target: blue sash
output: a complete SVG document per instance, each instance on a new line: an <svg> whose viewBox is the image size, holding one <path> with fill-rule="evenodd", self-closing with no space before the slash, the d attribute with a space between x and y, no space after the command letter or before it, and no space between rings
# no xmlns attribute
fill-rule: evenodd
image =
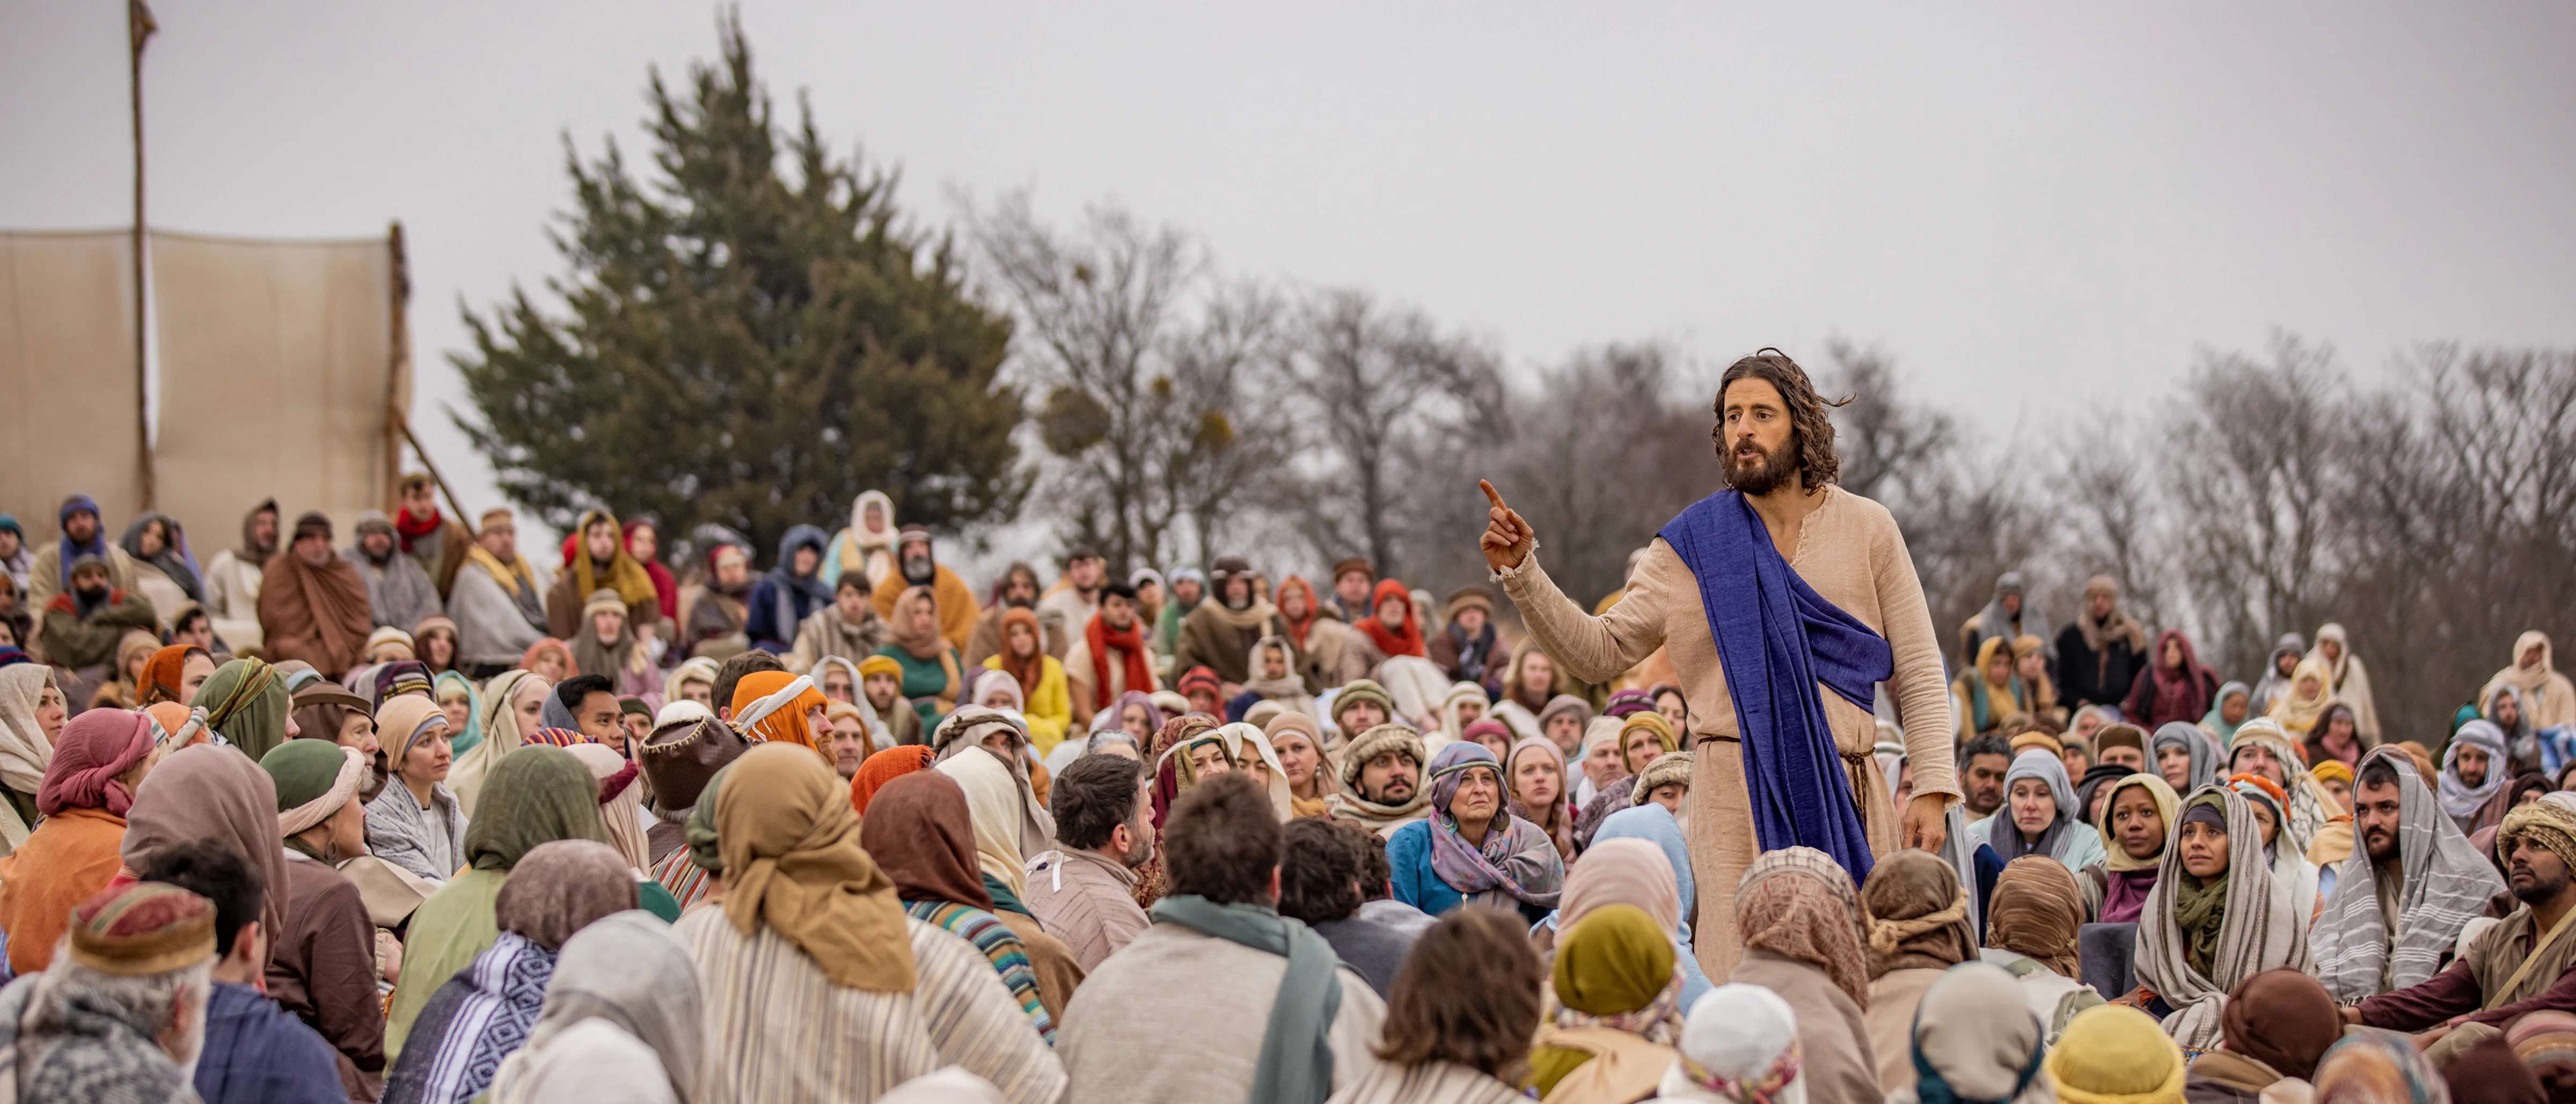
<svg viewBox="0 0 2576 1104"><path fill-rule="evenodd" d="M1872 856L1849 782L1816 688L1820 682L1862 709L1874 708L1875 684L1893 674L1892 647L1876 631L1824 599L1801 579L1776 549L1762 520L1737 491L1720 491L1688 507L1659 532L1696 579L1737 719L1750 806L1760 848L1764 852L1802 844L1832 855L1859 885L1871 870Z"/></svg>

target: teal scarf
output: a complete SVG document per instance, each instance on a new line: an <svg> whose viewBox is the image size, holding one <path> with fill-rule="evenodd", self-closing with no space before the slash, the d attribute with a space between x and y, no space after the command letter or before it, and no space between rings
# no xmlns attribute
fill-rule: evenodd
<svg viewBox="0 0 2576 1104"><path fill-rule="evenodd" d="M1272 908L1246 904L1222 905L1198 895L1163 896L1152 908L1154 918L1243 946L1287 958L1287 967L1275 997L1260 1049L1249 1104L1319 1104L1330 1095L1334 1060L1328 1036L1341 999L1337 957L1329 942L1298 920L1282 917Z"/></svg>

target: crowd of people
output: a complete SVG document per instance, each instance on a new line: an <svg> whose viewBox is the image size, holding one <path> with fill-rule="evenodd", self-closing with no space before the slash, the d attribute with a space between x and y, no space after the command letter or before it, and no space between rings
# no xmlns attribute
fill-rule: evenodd
<svg viewBox="0 0 2576 1104"><path fill-rule="evenodd" d="M1878 679L1876 751L1844 752L1849 848L1778 845L1738 714L1766 653L1717 627L1694 639L1623 629L1689 590L1690 535L1670 530L1587 615L1521 560L1441 599L1348 559L1312 581L1229 558L1113 577L1101 556L1076 548L1051 580L1024 562L971 586L883 493L860 495L840 531L796 525L766 557L736 541L670 560L654 521L589 511L556 549L522 550L510 511L448 519L421 476L341 543L328 517L255 504L235 545L200 564L175 519L146 513L112 542L95 501L71 497L41 547L0 514L0 792L0 1101L953 1101L1562 1102L2241 1104L2576 1101L2576 716L2576 694L2537 632L2434 740L2382 733L2363 663L2338 625L2285 639L2257 680L2220 681L2180 630L2147 631L2102 578L2053 635L2013 574L1960 630L1945 694ZM1837 690L1838 655L1798 660Z"/></svg>

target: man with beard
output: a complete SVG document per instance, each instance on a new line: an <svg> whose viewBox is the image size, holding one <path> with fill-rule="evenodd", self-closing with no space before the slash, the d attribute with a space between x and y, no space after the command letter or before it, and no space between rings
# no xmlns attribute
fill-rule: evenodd
<svg viewBox="0 0 2576 1104"><path fill-rule="evenodd" d="M826 658L837 658L853 662L875 654L887 637L888 625L874 612L871 587L863 572L844 572L834 587L834 602L810 614L798 629L794 649L781 659L791 671L806 671Z"/></svg>
<svg viewBox="0 0 2576 1104"><path fill-rule="evenodd" d="M980 667L985 660L1000 652L1003 643L1001 625L1004 612L1013 608L1036 610L1040 593L1040 584L1035 569L1025 562L1015 561L1008 566L993 592L993 601L978 617L965 647L961 649L961 664L969 669ZM1062 658L1067 632L1078 632L1089 621L1087 617L1080 621L1067 622L1065 627L1047 627L1045 634L1048 653Z"/></svg>
<svg viewBox="0 0 2576 1104"><path fill-rule="evenodd" d="M2487 901L2506 888L2491 865L2441 811L2404 751L2377 748L2363 760L2353 804L2354 830L2362 847L2341 864L2309 935L2319 979L2341 1004L2421 984L2434 975L2468 922L2484 913Z"/></svg>
<svg viewBox="0 0 2576 1104"><path fill-rule="evenodd" d="M1491 622L1492 598L1484 588L1472 586L1453 591L1446 602L1446 628L1427 643L1428 658L1454 681L1476 684L1486 689L1489 696L1500 694L1503 674L1508 668L1509 647L1498 643L1495 628Z"/></svg>
<svg viewBox="0 0 2576 1104"><path fill-rule="evenodd" d="M1277 612L1268 602L1255 600L1253 571L1243 558L1229 556L1216 560L1212 573L1215 600L1201 604L1185 621L1174 655L1173 670L1184 671L1203 666L1216 673L1221 684L1220 697L1231 697L1249 677L1249 658L1253 647L1261 638L1281 634Z"/></svg>
<svg viewBox="0 0 2576 1104"><path fill-rule="evenodd" d="M966 582L951 569L935 563L931 535L925 527L910 525L901 528L897 544L898 571L903 585L877 586L873 600L879 617L892 619L897 598L912 586L931 586L943 637L962 652L972 636L981 610Z"/></svg>
<svg viewBox="0 0 2576 1104"><path fill-rule="evenodd" d="M2576 863L2576 810L2545 799L2519 808L2506 816L2496 841L2497 855L2507 863L2507 882L2520 907L2473 939L2456 960L2424 982L2368 998L2342 1012L2346 1022L2399 1031L2426 1031L2453 1019L2498 1028L2533 1011L2576 1012L2576 926L2561 923L2576 906L2576 884L2569 871ZM2421 1041L2430 1045L2440 1031Z"/></svg>
<svg viewBox="0 0 2576 1104"><path fill-rule="evenodd" d="M498 508L484 512L473 546L468 549L449 596L450 616L458 625L458 654L470 677L483 676L513 667L529 648L545 635L546 621L540 598L541 588L531 565L517 553L514 517L510 510Z"/></svg>
<svg viewBox="0 0 2576 1104"><path fill-rule="evenodd" d="M1173 569L1169 581L1169 596L1156 620L1148 624L1153 636L1153 651L1167 663L1176 649L1182 624L1203 602L1206 596L1206 580L1203 572L1197 566L1185 564Z"/></svg>
<svg viewBox="0 0 2576 1104"><path fill-rule="evenodd" d="M1036 607L1042 626L1048 627L1048 653L1062 659L1062 626L1084 626L1096 611L1106 576L1106 560L1098 553L1088 548L1076 548L1068 556L1057 586L1040 599ZM1138 598L1139 613L1145 611L1141 593ZM980 657L969 664L980 665ZM1153 623L1148 615L1146 623Z"/></svg>
<svg viewBox="0 0 2576 1104"><path fill-rule="evenodd" d="M335 680L360 661L366 639L373 628L366 585L355 568L332 550L332 523L320 512L308 512L297 519L287 553L272 558L264 574L259 605L266 658L275 664L300 659Z"/></svg>
<svg viewBox="0 0 2576 1104"><path fill-rule="evenodd" d="M747 550L731 543L714 546L708 553L709 579L684 609L688 654L723 660L750 648L746 632L748 597L752 587Z"/></svg>
<svg viewBox="0 0 2576 1104"><path fill-rule="evenodd" d="M2004 803L2004 783L2014 756L2009 743L2000 735L1986 735L1969 741L1961 747L1957 759L1966 817L1971 821L1995 814Z"/></svg>
<svg viewBox="0 0 2576 1104"><path fill-rule="evenodd" d="M1373 593L1377 575L1367 559L1353 557L1339 562L1333 567L1333 592L1325 607L1346 625L1356 626L1374 613Z"/></svg>
<svg viewBox="0 0 2576 1104"><path fill-rule="evenodd" d="M49 610L55 597L70 589L71 567L84 557L98 557L107 571L111 589L139 593L135 562L117 543L107 539L96 502L83 493L68 497L58 510L59 540L38 552L31 563L25 607L36 610ZM40 639L44 629L41 619L35 628Z"/></svg>
<svg viewBox="0 0 2576 1104"><path fill-rule="evenodd" d="M1067 653L1063 665L1067 677L1074 729L1087 732L1092 715L1128 692L1152 693L1160 689L1141 622L1136 618L1133 591L1120 583L1104 587L1099 607Z"/></svg>
<svg viewBox="0 0 2576 1104"><path fill-rule="evenodd" d="M234 649L257 648L261 643L257 615L259 588L268 559L277 551L280 526L279 510L273 498L255 505L243 518L241 545L216 553L205 570L205 605L217 636Z"/></svg>
<svg viewBox="0 0 2576 1104"><path fill-rule="evenodd" d="M1076 759L1053 779L1049 802L1056 826L1057 848L1028 857L1026 903L1047 932L1064 941L1084 971L1090 971L1149 927L1151 921L1132 896L1139 876L1134 872L1154 857L1149 774L1139 761L1118 755L1088 754Z"/></svg>
<svg viewBox="0 0 2576 1104"><path fill-rule="evenodd" d="M1622 600L1596 618L1567 598L1536 563L1537 533L1488 483L1489 527L1479 541L1494 575L1526 618L1532 643L1577 679L1606 683L1664 647L1692 708L1690 746L1716 744L1695 756L1689 796L1701 935L1694 947L1710 977L1730 971L1742 951L1734 925L1736 883L1758 853L1799 845L1821 849L1862 884L1876 856L1907 846L1936 851L1946 839L1946 809L1959 795L1938 637L1901 532L1885 507L1835 486L1838 464L1828 404L1788 355L1767 348L1732 364L1720 378L1714 435L1727 488L1688 508L1656 536ZM1877 738L1874 684L1895 675L1900 724L1914 772L1912 799L1898 811L1871 754Z"/></svg>
<svg viewBox="0 0 2576 1104"><path fill-rule="evenodd" d="M371 622L374 627L393 627L407 632L426 618L444 613L441 599L427 571L411 556L398 553L396 527L380 511L362 511L355 525L356 543L340 554L361 576L368 594Z"/></svg>
<svg viewBox="0 0 2576 1104"><path fill-rule="evenodd" d="M66 689L68 701L85 702L95 685L117 675L106 669L117 653L120 640L131 631L153 632L158 626L154 610L139 592L112 587L110 567L102 557L86 554L73 562L70 588L53 596L44 611L43 654L51 665L77 673L88 685Z"/></svg>
<svg viewBox="0 0 2576 1104"><path fill-rule="evenodd" d="M1427 756L1421 736L1402 724L1382 723L1360 732L1343 748L1337 790L1328 800L1330 817L1350 821L1386 839L1405 824L1430 816L1429 792L1420 783Z"/></svg>
<svg viewBox="0 0 2576 1104"><path fill-rule="evenodd" d="M437 585L440 597L445 598L475 536L459 521L443 517L438 506L432 477L423 472L404 475L399 486L399 508L392 521L402 553L413 558Z"/></svg>
<svg viewBox="0 0 2576 1104"><path fill-rule="evenodd" d="M2144 628L2117 607L2118 586L2109 576L2095 576L2084 587L2084 608L2057 636L2057 686L2060 704L2076 710L2092 704L2118 706L2148 662Z"/></svg>

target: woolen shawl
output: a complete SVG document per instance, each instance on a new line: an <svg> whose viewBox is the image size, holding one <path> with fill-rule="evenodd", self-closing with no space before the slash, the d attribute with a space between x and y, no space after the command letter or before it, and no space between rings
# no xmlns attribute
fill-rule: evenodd
<svg viewBox="0 0 2576 1104"><path fill-rule="evenodd" d="M2190 753L2186 789L2193 791L2217 781L2220 753L2211 740L2194 725L2181 722L2170 722L2158 729L2150 743L2148 754L2148 769L2159 774L2162 752L2169 747L2183 747Z"/></svg>
<svg viewBox="0 0 2576 1104"><path fill-rule="evenodd" d="M860 821L835 773L809 750L765 745L751 748L726 769L733 773L716 796L715 824L727 892L721 906L736 930L748 939L764 924L806 953L834 985L882 993L910 993L916 985L907 921L893 884L859 843Z"/></svg>
<svg viewBox="0 0 2576 1104"><path fill-rule="evenodd" d="M2508 755L2501 730L2490 721L2475 719L2462 724L2453 734L2443 754L2438 784L2441 807L2453 818L2474 816L2510 779L2511 773L2506 767ZM2456 763L2460 749L2465 746L2475 746L2488 754L2489 762L2484 783L2475 787L2466 786L2458 776Z"/></svg>
<svg viewBox="0 0 2576 1104"><path fill-rule="evenodd" d="M2440 969L2466 923L2484 914L2487 901L2506 890L2495 869L2440 808L2416 772L2412 758L2392 746L2373 749L2364 760L2384 760L2397 773L2399 793L2399 844L2401 881L2394 896L2397 911L2393 952L2381 913L2377 866L2364 847L2355 847L2340 866L2335 886L2326 898L2311 931L2318 978L2339 1003L2351 1004L2380 993L2383 967L2395 989L2422 983Z"/></svg>
<svg viewBox="0 0 2576 1104"><path fill-rule="evenodd" d="M2067 852L2072 825L2081 819L2061 757L2041 749L2023 751L2012 762L2005 780L2007 802L1997 813L1987 840L2006 864L2029 853L2062 860ZM2054 818L2037 841L2026 841L2011 814L2009 794L2014 782L2025 779L2042 780L2047 786L2055 808Z"/></svg>
<svg viewBox="0 0 2576 1104"><path fill-rule="evenodd" d="M962 793L969 812L973 843L979 867L1007 887L1015 898L1026 898L1025 855L1031 853L1032 837L1016 780L999 759L980 746L939 762L933 770L953 781ZM1045 850L1052 831L1035 835L1036 851Z"/></svg>
<svg viewBox="0 0 2576 1104"><path fill-rule="evenodd" d="M2179 846L2168 846L2157 886L2151 892L2140 920L2136 967L2138 979L2175 1010L2162 1021L2167 1032L2188 1051L2201 1051L2217 1046L2227 993L2246 978L2263 970L2284 967L2306 970L2311 966L2304 914L2276 890L2265 855L2258 824L2245 798L2233 791L2209 785L2195 792L2183 803L2187 814L2194 805L2216 802L2226 819L2230 862L2210 975L2193 968L2187 958L2192 937L2176 919L2176 895L2186 877Z"/></svg>
<svg viewBox="0 0 2576 1104"><path fill-rule="evenodd" d="M473 718L483 737L473 748L455 751L448 783L458 800L460 809L470 817L476 814L480 793L489 775L504 757L522 746L528 734L521 731L519 716L512 702L530 680L550 699L550 685L542 676L521 668L500 673L488 682Z"/></svg>
<svg viewBox="0 0 2576 1104"><path fill-rule="evenodd" d="M623 858L629 867L640 873L653 865L650 855L650 845L642 819L642 787L636 784L639 769L614 749L599 743L582 743L562 749L580 761L597 788L600 819L609 845Z"/></svg>
<svg viewBox="0 0 2576 1104"><path fill-rule="evenodd" d="M1504 897L1543 909L1556 907L1565 876L1565 866L1550 837L1534 824L1511 815L1499 800L1480 847L1467 842L1450 807L1467 771L1481 768L1496 775L1497 797L1504 796L1500 765L1488 748L1474 743L1451 743L1433 758L1430 788L1434 813L1430 820L1432 865L1441 880L1470 899L1501 903Z"/></svg>
<svg viewBox="0 0 2576 1104"><path fill-rule="evenodd" d="M1738 931L1746 947L1763 949L1818 968L1860 1009L1868 1008L1869 970L1861 933L1862 916L1853 887L1842 866L1830 856L1813 848L1793 847L1762 853L1744 872L1735 897Z"/></svg>

